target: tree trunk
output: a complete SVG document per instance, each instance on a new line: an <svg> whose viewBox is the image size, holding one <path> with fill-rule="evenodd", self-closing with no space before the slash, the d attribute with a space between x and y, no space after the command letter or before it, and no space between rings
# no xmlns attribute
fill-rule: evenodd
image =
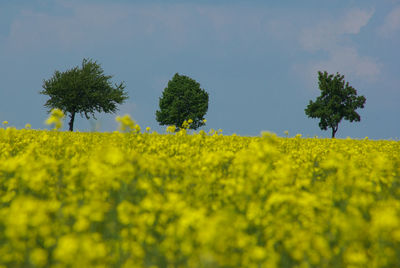
<svg viewBox="0 0 400 268"><path fill-rule="evenodd" d="M70 118L69 127L69 131L73 131L73 127L75 116L75 111L73 111L72 113L71 111Z"/></svg>
<svg viewBox="0 0 400 268"><path fill-rule="evenodd" d="M335 138L335 135L338 129L338 126L334 127L332 127L332 138Z"/></svg>

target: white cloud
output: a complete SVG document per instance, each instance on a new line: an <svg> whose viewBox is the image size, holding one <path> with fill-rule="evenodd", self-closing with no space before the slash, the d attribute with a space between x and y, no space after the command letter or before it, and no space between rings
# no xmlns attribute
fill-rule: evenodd
<svg viewBox="0 0 400 268"><path fill-rule="evenodd" d="M349 34L358 34L360 31L362 27L366 26L368 22L374 14L374 10L353 9L347 13L343 19L339 21L338 28L338 33Z"/></svg>
<svg viewBox="0 0 400 268"><path fill-rule="evenodd" d="M373 81L378 77L382 66L376 59L366 56L360 55L354 45L346 41L351 40L351 35L355 35L359 34L362 28L367 25L373 15L374 11L370 10L352 9L343 16L334 21L325 20L312 27L303 29L300 33L299 42L302 48L310 52L324 51L329 57L324 60L316 60L306 63L302 68L299 66L294 66L295 69L314 79L318 70L325 70L332 73L338 72L344 74Z"/></svg>
<svg viewBox="0 0 400 268"><path fill-rule="evenodd" d="M339 18L335 21L328 21L328 20L320 22L315 26L308 28L303 29L300 34L299 40L302 47L309 51L326 50L326 51L332 49L337 46L344 34L358 34L362 28L366 25L372 16L374 12L373 10L368 11L359 9L353 9L348 12L345 16Z"/></svg>
<svg viewBox="0 0 400 268"><path fill-rule="evenodd" d="M78 48L84 45L93 45L97 46L107 43L139 42L143 39L156 37L159 41L170 41L176 44L185 42L187 36L194 33L190 33L190 28L193 24L193 11L191 5L171 5L167 6L148 4L92 3L87 3L59 1L58 9L64 10L64 14L54 15L50 12L39 12L31 10L23 10L13 21L7 41L10 48L16 48L23 49L30 48L57 47L64 49Z"/></svg>
<svg viewBox="0 0 400 268"><path fill-rule="evenodd" d="M303 48L309 51L313 51L324 50L331 46L332 44L336 44L338 40L337 41L338 34L334 32L336 31L331 23L319 23L316 27L303 29L300 34L299 41Z"/></svg>
<svg viewBox="0 0 400 268"><path fill-rule="evenodd" d="M397 6L385 17L383 25L379 28L379 32L382 36L387 37L389 37L396 33L400 32L400 6Z"/></svg>
<svg viewBox="0 0 400 268"><path fill-rule="evenodd" d="M326 71L330 73L335 73L337 72L359 78L361 77L370 81L374 81L380 73L381 65L374 59L370 57L360 55L355 48L345 47L340 47L330 52L329 59L326 60L310 62L306 69L309 74L315 76L318 71Z"/></svg>
<svg viewBox="0 0 400 268"><path fill-rule="evenodd" d="M85 5L75 6L67 6L63 6L66 12L66 15L53 15L49 13L38 12L30 10L22 10L11 25L10 33L7 39L9 47L22 49L31 48L45 48L49 46L56 46L64 48L68 48L94 42L105 41L118 35L123 36L123 33L115 31L117 25L128 15L123 9L116 6L89 6Z"/></svg>
<svg viewBox="0 0 400 268"><path fill-rule="evenodd" d="M89 4L76 1L69 2L65 1L58 1L57 8L63 10L65 14L61 14L54 15L50 12L41 12L30 10L24 10L16 17L11 25L10 32L8 39L8 44L10 48L18 48L22 50L29 48L58 47L64 49L68 49L80 47L83 45L94 45L98 46L104 43L121 42L130 41L153 35L157 31L163 33L169 32L171 39L176 38L183 30L184 22L184 18L169 13L170 10L163 10L159 7L150 5L119 4L117 3L95 3ZM174 32L170 31L174 28Z"/></svg>
<svg viewBox="0 0 400 268"><path fill-rule="evenodd" d="M263 39L266 35L278 39L284 39L292 35L293 31L287 15L283 16L275 14L273 10L265 9L260 9L256 7L246 8L239 6L185 3L171 4L107 3L82 3L78 1L57 1L56 7L58 12L56 16L51 12L40 12L32 10L24 10L14 18L7 41L9 48L24 50L31 48L58 47L62 49L69 49L79 47L83 45L98 45L109 42L140 42L144 40L157 42L163 45L170 44L177 47L191 43L197 43L205 41L226 43L233 41L254 42L258 39ZM61 9L63 14L58 14Z"/></svg>

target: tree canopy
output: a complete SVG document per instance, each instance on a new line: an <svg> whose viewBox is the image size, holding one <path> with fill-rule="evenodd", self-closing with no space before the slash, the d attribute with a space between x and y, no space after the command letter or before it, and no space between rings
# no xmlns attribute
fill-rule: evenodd
<svg viewBox="0 0 400 268"><path fill-rule="evenodd" d="M192 120L192 122L189 126L190 129L196 129L205 124L205 120L204 117L207 112L208 108L209 95L205 90L200 88L200 84L188 76L180 75L177 72L172 79L168 82L168 86L164 90L159 100L159 105L160 109L156 111L156 120L162 125L175 125L178 129L181 127L185 120Z"/></svg>
<svg viewBox="0 0 400 268"><path fill-rule="evenodd" d="M51 78L43 82L43 89L40 93L44 95L48 95L50 99L46 101L45 106L51 109L57 108L70 115L69 130L73 131L75 115L79 113L81 116L85 116L88 120L91 116L95 118L94 113L97 112L114 113L117 109L117 104L122 104L128 97L127 93L124 91L125 87L124 81L113 86L111 80L112 76L103 74L105 73L98 63L89 59L83 59L81 67L75 67L64 72L56 70Z"/></svg>
<svg viewBox="0 0 400 268"><path fill-rule="evenodd" d="M355 110L359 108L363 108L366 101L365 96L357 96L357 92L353 87L349 86L349 83L344 81L344 76L338 73L335 75L326 73L326 71L323 73L319 71L318 73L319 85L319 89L321 90L321 94L314 102L310 100L309 104L305 110L306 115L311 118L320 118L319 126L322 130L332 129L332 138L334 138L339 124L343 118L351 122L355 121L357 122L361 120L360 116Z"/></svg>

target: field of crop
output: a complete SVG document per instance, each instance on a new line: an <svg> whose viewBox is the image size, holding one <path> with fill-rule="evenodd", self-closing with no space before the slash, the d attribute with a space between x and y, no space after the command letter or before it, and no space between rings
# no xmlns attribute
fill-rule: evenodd
<svg viewBox="0 0 400 268"><path fill-rule="evenodd" d="M283 139L267 133L259 137L224 136L217 132L192 134L182 132L165 134L143 132L137 127L129 133L83 133L7 128L0 128L0 266L7 267L400 267L400 141L345 140L292 137Z"/></svg>

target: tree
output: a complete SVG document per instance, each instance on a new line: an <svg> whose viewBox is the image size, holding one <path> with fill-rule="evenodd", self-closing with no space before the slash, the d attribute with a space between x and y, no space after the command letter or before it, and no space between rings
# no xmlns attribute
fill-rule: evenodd
<svg viewBox="0 0 400 268"><path fill-rule="evenodd" d="M323 73L319 71L318 73L319 77L319 89L321 90L321 94L314 103L311 99L305 111L305 112L308 117L315 118L320 118L319 127L323 130L327 130L328 127L332 129L332 138L334 138L339 124L343 118L346 120L359 122L361 120L360 116L355 110L359 108L363 108L366 101L365 96L357 96L357 92L353 87L349 86L349 83L344 81L344 76L338 73L335 75L326 73L326 71Z"/></svg>
<svg viewBox="0 0 400 268"><path fill-rule="evenodd" d="M193 121L189 126L190 129L196 129L205 124L204 116L207 112L208 108L209 95L205 90L200 88L200 84L187 76L177 74L168 82L168 86L164 90L159 100L159 104L160 110L156 110L156 120L162 125L175 125L179 129L185 120L193 119Z"/></svg>
<svg viewBox="0 0 400 268"><path fill-rule="evenodd" d="M73 131L74 120L77 113L89 119L91 114L94 119L94 112L114 113L117 109L117 104L121 104L128 98L127 94L124 90L125 87L124 82L113 86L110 80L112 76L105 75L103 70L97 62L89 59L83 59L81 68L75 67L64 72L56 70L51 78L43 81L43 90L39 94L47 95L51 98L43 105L51 109L56 108L62 110L65 114L69 113L70 118L69 125L69 130Z"/></svg>

